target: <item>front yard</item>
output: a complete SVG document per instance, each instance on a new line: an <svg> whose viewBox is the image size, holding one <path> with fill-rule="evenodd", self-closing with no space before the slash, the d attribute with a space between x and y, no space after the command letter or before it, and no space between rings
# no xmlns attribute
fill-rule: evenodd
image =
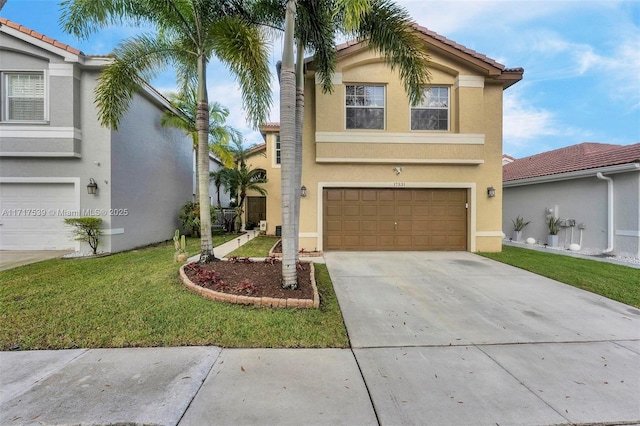
<svg viewBox="0 0 640 426"><path fill-rule="evenodd" d="M523 248L508 246L503 246L503 251L499 253L479 253L480 255L568 284L606 297L620 302L640 308L640 269L593 260L570 257L552 253L547 253Z"/></svg>
<svg viewBox="0 0 640 426"><path fill-rule="evenodd" d="M348 347L348 339L341 314L326 266L315 264L316 280L321 299L320 309L272 309L213 302L189 292L179 281L177 275L178 265L173 262L173 244L161 244L156 246L94 259L56 259L0 272L0 350L213 345L224 347ZM624 266L505 246L502 253L480 253L485 256L601 295L640 308L640 270ZM263 257L275 241L257 238L230 255ZM188 239L188 253L198 253L199 239Z"/></svg>
<svg viewBox="0 0 640 426"><path fill-rule="evenodd" d="M348 347L348 340L342 318L325 265L316 265L316 280L321 299L320 309L271 309L212 302L190 292L180 283L177 275L178 265L173 262L173 243L92 259L56 259L0 272L0 350L172 346L197 345L213 345L227 347ZM199 240L188 241L188 253L198 253Z"/></svg>

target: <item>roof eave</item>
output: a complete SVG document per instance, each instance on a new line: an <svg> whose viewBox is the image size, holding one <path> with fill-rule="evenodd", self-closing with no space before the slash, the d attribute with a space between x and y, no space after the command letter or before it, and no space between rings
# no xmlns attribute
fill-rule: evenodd
<svg viewBox="0 0 640 426"><path fill-rule="evenodd" d="M631 162L633 163L628 163L610 166L600 167L581 170L557 174L547 175L521 179L506 181L503 182L503 188L514 187L553 182L582 178L596 175L596 173L601 173L612 174L636 171L640 171L640 162Z"/></svg>

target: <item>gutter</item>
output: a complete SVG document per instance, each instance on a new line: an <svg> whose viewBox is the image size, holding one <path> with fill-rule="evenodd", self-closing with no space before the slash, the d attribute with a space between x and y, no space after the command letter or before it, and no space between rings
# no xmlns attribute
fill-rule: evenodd
<svg viewBox="0 0 640 426"><path fill-rule="evenodd" d="M601 254L609 254L613 252L614 236L614 196L613 179L609 177L604 176L600 171L596 175L597 179L603 180L607 182L608 212L608 247Z"/></svg>

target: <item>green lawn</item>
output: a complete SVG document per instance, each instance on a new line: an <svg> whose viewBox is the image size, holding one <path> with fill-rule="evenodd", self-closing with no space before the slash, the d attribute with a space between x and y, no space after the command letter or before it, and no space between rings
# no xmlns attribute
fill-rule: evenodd
<svg viewBox="0 0 640 426"><path fill-rule="evenodd" d="M567 256L523 248L508 246L503 246L503 251L499 253L477 253L483 256L536 273L543 276L586 290L629 305L640 307L640 269L604 262Z"/></svg>
<svg viewBox="0 0 640 426"><path fill-rule="evenodd" d="M258 236L249 242L241 246L226 256L227 258L232 256L243 257L268 257L270 249L271 249L281 237L265 236Z"/></svg>
<svg viewBox="0 0 640 426"><path fill-rule="evenodd" d="M225 347L348 347L348 339L335 294L325 265L316 265L316 280L321 299L320 309L273 309L229 304L207 300L188 291L179 281L177 274L178 266L173 261L173 247L171 243L93 259L55 259L0 272L0 350L21 349L40 349L214 345ZM198 253L199 239L188 239L187 249L190 254Z"/></svg>

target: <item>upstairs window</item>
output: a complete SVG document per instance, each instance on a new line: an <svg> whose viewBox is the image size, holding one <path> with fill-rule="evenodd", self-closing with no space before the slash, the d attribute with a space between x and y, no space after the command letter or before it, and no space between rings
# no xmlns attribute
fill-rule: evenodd
<svg viewBox="0 0 640 426"><path fill-rule="evenodd" d="M385 119L385 87L372 85L346 85L346 129L374 129L383 130Z"/></svg>
<svg viewBox="0 0 640 426"><path fill-rule="evenodd" d="M275 143L274 156L276 166L281 164L281 151L280 138L280 134L276 135Z"/></svg>
<svg viewBox="0 0 640 426"><path fill-rule="evenodd" d="M449 88L433 86L428 88L423 89L423 95L420 103L411 109L411 130L434 130L445 131L449 130Z"/></svg>
<svg viewBox="0 0 640 426"><path fill-rule="evenodd" d="M4 114L7 121L45 121L45 85L43 73L5 73L5 96L3 100Z"/></svg>

